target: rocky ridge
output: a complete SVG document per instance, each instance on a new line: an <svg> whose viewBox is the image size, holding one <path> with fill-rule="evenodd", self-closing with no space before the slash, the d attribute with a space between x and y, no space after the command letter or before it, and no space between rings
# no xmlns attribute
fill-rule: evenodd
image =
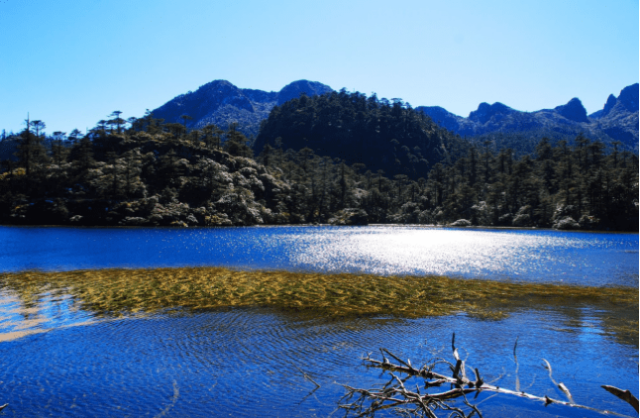
<svg viewBox="0 0 640 418"><path fill-rule="evenodd" d="M476 111L472 111L467 118L456 115L439 106L421 106L416 109L428 115L439 125L464 137L477 137L499 133L527 133L536 143L543 135L557 139L564 138L571 139L581 133L594 140L600 140L609 146L615 141L621 142L622 148L638 153L639 128L638 123L638 99L639 85L636 83L623 89L617 99L613 94L609 96L602 110L589 115L579 99L574 97L566 104L550 109L544 109L533 112L522 112L498 102L493 104L481 103Z"/></svg>
<svg viewBox="0 0 640 418"><path fill-rule="evenodd" d="M202 86L194 92L190 92L178 96L153 111L154 118L164 119L166 123L184 123L180 116L187 115L194 119L187 121L186 125L190 129L199 129L209 124L214 124L224 129L232 122L238 123L238 130L248 136L257 136L262 120L266 119L273 108L303 94L310 96L318 95L333 91L330 87L318 82L303 80L295 81L282 88L279 92L269 92L253 89L242 89L225 80L215 80Z"/></svg>

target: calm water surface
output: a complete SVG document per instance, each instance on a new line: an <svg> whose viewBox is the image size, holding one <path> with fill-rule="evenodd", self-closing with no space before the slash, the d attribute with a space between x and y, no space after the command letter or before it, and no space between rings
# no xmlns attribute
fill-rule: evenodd
<svg viewBox="0 0 640 418"><path fill-rule="evenodd" d="M480 369L485 380L499 379L498 385L515 389L514 341L518 338L519 380L524 390L562 400L541 364L544 357L554 366L553 378L569 387L577 402L633 416L633 409L598 387L605 383L638 393L638 339L616 332L615 323L638 320L638 312L620 312L611 307L581 305L557 307L527 306L514 310L501 320L482 320L464 314L411 320L382 317L345 320L301 317L269 309L236 309L189 312L178 307L158 313L111 317L75 307L71 294L45 291L34 300L24 300L9 289L0 290L0 403L10 402L0 416L25 417L55 416L76 417L197 417L224 416L337 417L336 402L344 393L341 383L365 388L385 381L376 370L366 369L359 358L383 346L418 365L439 355L450 360L450 341L452 332L469 365ZM504 231L382 227L343 228L277 227L216 229L124 229L0 228L0 272L29 269L64 270L83 268L212 265L242 268L330 271L363 271L385 274L447 274L459 276L558 282L599 286L621 284L638 285L638 234L559 233L552 231ZM481 395L476 401L486 417L593 417L601 415L552 405L546 408L533 402Z"/></svg>
<svg viewBox="0 0 640 418"><path fill-rule="evenodd" d="M509 279L542 282L559 282L595 286L618 285L638 286L638 234L623 234L521 230L483 230L412 227L277 227L158 229L44 228L0 227L0 271L15 271L28 269L59 270L118 267L225 266L240 268L335 272L366 272L385 275L412 275L437 274L472 278Z"/></svg>

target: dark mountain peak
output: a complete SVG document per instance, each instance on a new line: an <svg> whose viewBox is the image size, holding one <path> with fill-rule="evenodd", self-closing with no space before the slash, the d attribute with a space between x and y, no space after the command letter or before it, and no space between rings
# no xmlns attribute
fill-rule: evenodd
<svg viewBox="0 0 640 418"><path fill-rule="evenodd" d="M208 91L218 89L231 89L233 90L238 88L233 84L229 82L226 80L214 80L199 86L201 87L197 90Z"/></svg>
<svg viewBox="0 0 640 418"><path fill-rule="evenodd" d="M253 107L251 101L243 94L243 90L226 80L215 80L200 87L195 93L194 100L198 100L197 107L202 103L213 104L216 106L223 106L228 105L251 112L253 112ZM201 116L200 112L194 116ZM207 110L205 113L209 113Z"/></svg>
<svg viewBox="0 0 640 418"><path fill-rule="evenodd" d="M557 106L554 110L562 116L570 120L577 122L583 122L588 123L589 121L586 110L581 102L578 98L573 98L565 105Z"/></svg>
<svg viewBox="0 0 640 418"><path fill-rule="evenodd" d="M257 135L261 122L268 117L269 113L276 104L280 104L297 97L304 93L310 97L332 91L330 87L318 82L299 80L287 85L279 92L270 92L254 89L241 89L226 80L214 80L201 86L194 92L189 92L178 96L153 111L155 117L163 119L167 122L182 122L179 116L187 114L193 118L186 126L191 129L213 124L224 127L233 122L238 123L238 130L248 135Z"/></svg>
<svg viewBox="0 0 640 418"><path fill-rule="evenodd" d="M610 94L606 102L602 112L601 116L606 116L611 110L615 105L617 101L616 97L612 94Z"/></svg>
<svg viewBox="0 0 640 418"><path fill-rule="evenodd" d="M217 80L212 80L212 81L205 84L204 86L231 86L235 87L235 85L227 80L221 79L215 79Z"/></svg>
<svg viewBox="0 0 640 418"><path fill-rule="evenodd" d="M199 91L210 93L217 91L223 91L227 92L239 90L238 87L226 80L214 80L201 86L198 90Z"/></svg>
<svg viewBox="0 0 640 418"><path fill-rule="evenodd" d="M600 119L608 115L614 107L616 105L617 101L616 97L612 94L610 94L605 104L603 109L597 111L588 116L590 117L588 118L596 119Z"/></svg>
<svg viewBox="0 0 640 418"><path fill-rule="evenodd" d="M507 115L515 111L513 109L499 102L497 102L491 105L485 102L484 102L479 105L477 110L470 113L468 119L479 122L483 124L487 122L492 118L497 115Z"/></svg>
<svg viewBox="0 0 640 418"><path fill-rule="evenodd" d="M638 113L639 88L639 84L635 83L622 89L618 98L616 98L612 93L608 98L603 109L594 113L589 117L596 119L615 119L625 115Z"/></svg>
<svg viewBox="0 0 640 418"><path fill-rule="evenodd" d="M622 142L627 150L638 153L638 99L640 87L638 83L623 88L618 97L610 94L603 108L595 112L587 117L586 110L579 99L574 98L566 104L555 108L529 112L522 112L511 108L501 103L481 103L476 110L471 112L467 118L455 115L438 106L422 107L415 108L430 116L435 123L463 137L469 137L473 141L483 141L489 139L502 146L517 149L525 153L534 151L537 141L544 137L555 140L566 139L571 143L578 133L583 133L592 140L599 140L606 144L616 141Z"/></svg>
<svg viewBox="0 0 640 418"><path fill-rule="evenodd" d="M475 111L470 112L470 116L468 117L471 117L471 115L475 115L484 114L488 112L490 108L490 106L487 102L483 102L478 105L478 109Z"/></svg>
<svg viewBox="0 0 640 418"><path fill-rule="evenodd" d="M421 110L435 120L438 119L438 116L445 118L452 117L456 117L458 116L448 111L444 108L439 106L421 106L415 109L417 110Z"/></svg>
<svg viewBox="0 0 640 418"><path fill-rule="evenodd" d="M622 105L625 109L631 112L638 112L639 108L639 93L640 89L638 83L628 86L621 90L618 100Z"/></svg>
<svg viewBox="0 0 640 418"><path fill-rule="evenodd" d="M416 108L417 111L422 112L427 115L436 123L440 126L446 129L453 131L458 131L460 124L461 117L454 114L439 106L421 106Z"/></svg>
<svg viewBox="0 0 640 418"><path fill-rule="evenodd" d="M638 109L640 87L638 83L636 83L622 89L618 98L617 98L612 94L610 94L605 104L603 109L595 112L588 117L595 119L602 119L608 117L618 117L621 115L626 115L636 113L640 110Z"/></svg>
<svg viewBox="0 0 640 418"><path fill-rule="evenodd" d="M290 100L298 97L303 93L309 96L321 95L333 91L330 87L319 82L304 80L299 80L291 83L282 88L278 94L277 105L281 105Z"/></svg>

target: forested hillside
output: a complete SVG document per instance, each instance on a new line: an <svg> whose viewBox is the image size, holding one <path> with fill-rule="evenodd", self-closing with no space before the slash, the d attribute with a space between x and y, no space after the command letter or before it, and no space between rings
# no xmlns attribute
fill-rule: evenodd
<svg viewBox="0 0 640 418"><path fill-rule="evenodd" d="M388 175L406 175L415 180L426 175L436 163L450 164L462 155L467 143L456 135L439 127L428 117L397 100L391 103L385 99L380 100L374 95L370 97L357 92L349 93L344 90L313 97L302 96L273 109L268 118L263 124L255 143L255 148L258 153L267 145L295 149L310 148L317 154L345 160L349 164L364 164L372 171L382 170Z"/></svg>
<svg viewBox="0 0 640 418"><path fill-rule="evenodd" d="M269 167L278 167L294 185L291 196L300 213L309 221L326 221L332 216L338 221L347 223L350 216L376 223L422 224L470 226L536 227L565 229L595 229L638 230L638 159L636 155L615 149L607 156L603 144L578 136L575 148L562 141L554 148L546 138L538 144L535 155L515 158L511 149L502 150L496 154L488 148L469 147L466 154L452 165L436 164L426 177L414 179L402 174L388 178L380 172L374 173L359 163L349 166L341 162L335 165L329 157L316 156L309 147L296 152L290 149L285 152L268 146L258 159ZM336 213L340 208L352 208Z"/></svg>
<svg viewBox="0 0 640 418"><path fill-rule="evenodd" d="M398 103L388 104L361 95L342 92L313 99L304 96L278 107L259 135L261 151L256 158L245 136L232 125L224 131L213 125L190 131L180 123L163 124L150 114L140 119L122 119L117 111L84 136L79 133L47 135L42 121L28 121L25 130L5 140L17 143L17 160L3 159L0 177L0 221L4 224L49 224L147 226L161 225L192 226L321 223L342 225L376 223L503 226L638 230L638 157L615 146L608 151L603 144L578 136L573 147L562 141L554 146L544 138L532 154L517 158L509 148L495 152L488 146L467 145L451 134L434 126L431 121Z"/></svg>

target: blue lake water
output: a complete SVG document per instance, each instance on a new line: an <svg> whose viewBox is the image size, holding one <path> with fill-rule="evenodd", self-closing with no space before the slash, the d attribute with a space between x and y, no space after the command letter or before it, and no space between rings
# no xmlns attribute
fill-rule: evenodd
<svg viewBox="0 0 640 418"><path fill-rule="evenodd" d="M455 332L457 344L469 365L480 369L486 382L497 378L500 386L515 389L516 379L513 346L518 337L518 382L529 393L563 400L563 394L555 389L542 365L543 357L553 364L553 378L571 389L576 402L632 416L637 415L631 407L599 388L603 383L638 392L638 338L621 335L614 326L622 321L638 321L638 311L621 312L613 307L569 303L565 306L526 306L509 312L503 319L481 319L462 314L420 319L401 319L382 316L344 320L302 317L269 309L232 309L195 312L177 308L158 313L140 313L111 318L72 305L72 294L44 291L34 300L25 300L9 289L0 289L0 403L10 403L0 416L23 417L57 416L74 417L199 417L222 416L315 417L342 416L335 403L345 393L341 383L364 388L387 381L377 371L364 367L360 357L384 347L417 365L439 356L450 360L451 333ZM388 275L431 273L476 278L568 283L598 286L621 285L638 286L638 235L524 230L443 229L414 227L269 227L213 229L178 229L24 228L0 227L0 271L40 270L66 270L109 267L226 266L237 268L368 272ZM486 417L597 417L601 414L482 393L476 401Z"/></svg>
<svg viewBox="0 0 640 418"><path fill-rule="evenodd" d="M16 271L29 269L56 270L121 267L224 266L245 269L279 269L299 271L344 272L365 272L386 275L415 275L434 274L472 278L505 279L540 282L557 282L595 286L619 285L638 286L638 234L626 234L524 230L451 229L416 227L374 227L279 227L158 229L146 228L48 228L0 227L0 271Z"/></svg>

